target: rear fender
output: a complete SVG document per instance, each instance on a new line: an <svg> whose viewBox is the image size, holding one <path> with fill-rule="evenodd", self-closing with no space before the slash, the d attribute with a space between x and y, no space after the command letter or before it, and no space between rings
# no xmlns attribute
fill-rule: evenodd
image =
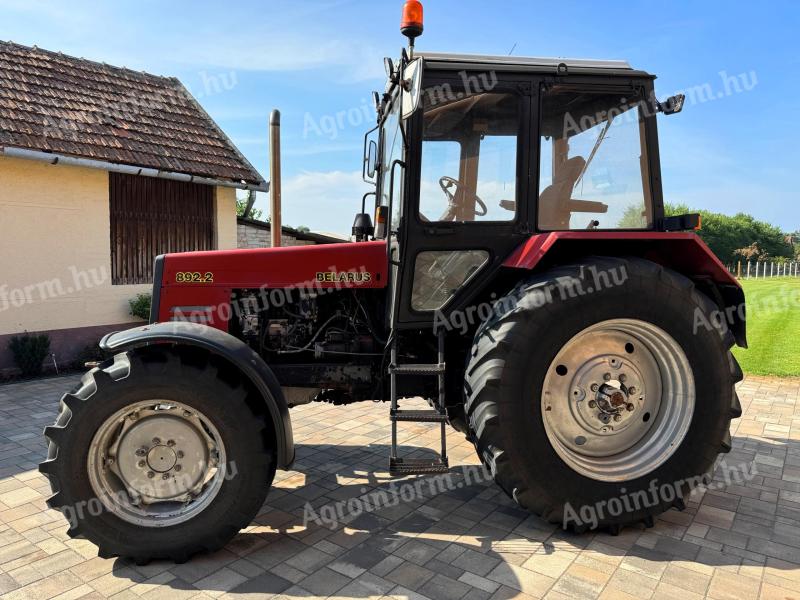
<svg viewBox="0 0 800 600"><path fill-rule="evenodd" d="M168 344L178 346L191 346L203 348L233 364L260 395L270 415L276 440L278 468L289 469L294 459L294 450L292 430L287 404L277 379L263 359L242 341L218 329L190 322L169 322L148 325L106 335L100 342L100 348L110 352L119 352L156 344Z"/></svg>
<svg viewBox="0 0 800 600"><path fill-rule="evenodd" d="M745 296L740 284L699 236L690 232L629 232L597 231L564 231L532 235L523 243L504 261L503 266L510 269L536 270L553 266L578 257L590 255L617 256L639 256L674 270L692 279L718 306L720 313L714 319L723 321L730 329L738 346L747 347L746 332Z"/></svg>

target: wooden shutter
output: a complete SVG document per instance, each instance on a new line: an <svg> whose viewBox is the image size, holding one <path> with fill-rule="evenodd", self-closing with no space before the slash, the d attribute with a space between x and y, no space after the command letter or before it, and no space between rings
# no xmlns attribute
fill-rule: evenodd
<svg viewBox="0 0 800 600"><path fill-rule="evenodd" d="M152 283L154 258L159 254L214 249L215 239L215 224L213 186L117 173L110 173L110 218L112 285Z"/></svg>

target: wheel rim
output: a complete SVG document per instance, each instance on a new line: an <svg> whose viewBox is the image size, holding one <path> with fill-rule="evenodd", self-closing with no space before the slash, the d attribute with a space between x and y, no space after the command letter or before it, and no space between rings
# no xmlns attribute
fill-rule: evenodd
<svg viewBox="0 0 800 600"><path fill-rule="evenodd" d="M90 447L87 460L88 475L94 492L107 510L126 521L144 526L163 527L183 522L202 512L215 498L224 480L226 457L221 437L211 421L197 409L171 400L147 400L130 405L111 416L97 430Z"/></svg>
<svg viewBox="0 0 800 600"><path fill-rule="evenodd" d="M615 319L596 324L581 331L567 342L554 359L545 376L541 400L543 420L548 439L560 458L578 473L599 481L628 481L651 472L666 461L680 445L690 426L695 406L695 386L691 367L680 345L662 329L650 323L631 319Z"/></svg>

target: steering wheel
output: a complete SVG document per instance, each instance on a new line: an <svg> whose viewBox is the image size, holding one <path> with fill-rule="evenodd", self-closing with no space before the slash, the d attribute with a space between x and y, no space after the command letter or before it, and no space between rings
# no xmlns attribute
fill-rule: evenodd
<svg viewBox="0 0 800 600"><path fill-rule="evenodd" d="M488 211L486 204L474 193L469 192L463 188L463 184L458 180L448 176L442 176L439 180L440 187L447 197L448 203L448 208L439 220L442 221L454 220L458 206L456 196L460 190L466 194L469 194L480 209L475 211L475 216L485 216Z"/></svg>

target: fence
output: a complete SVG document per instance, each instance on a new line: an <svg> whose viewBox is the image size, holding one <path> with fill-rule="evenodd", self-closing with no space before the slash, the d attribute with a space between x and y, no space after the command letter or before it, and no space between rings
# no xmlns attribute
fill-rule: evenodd
<svg viewBox="0 0 800 600"><path fill-rule="evenodd" d="M746 279L753 278L784 277L800 277L800 262L794 261L739 261L736 263L726 265L729 271L737 277Z"/></svg>

